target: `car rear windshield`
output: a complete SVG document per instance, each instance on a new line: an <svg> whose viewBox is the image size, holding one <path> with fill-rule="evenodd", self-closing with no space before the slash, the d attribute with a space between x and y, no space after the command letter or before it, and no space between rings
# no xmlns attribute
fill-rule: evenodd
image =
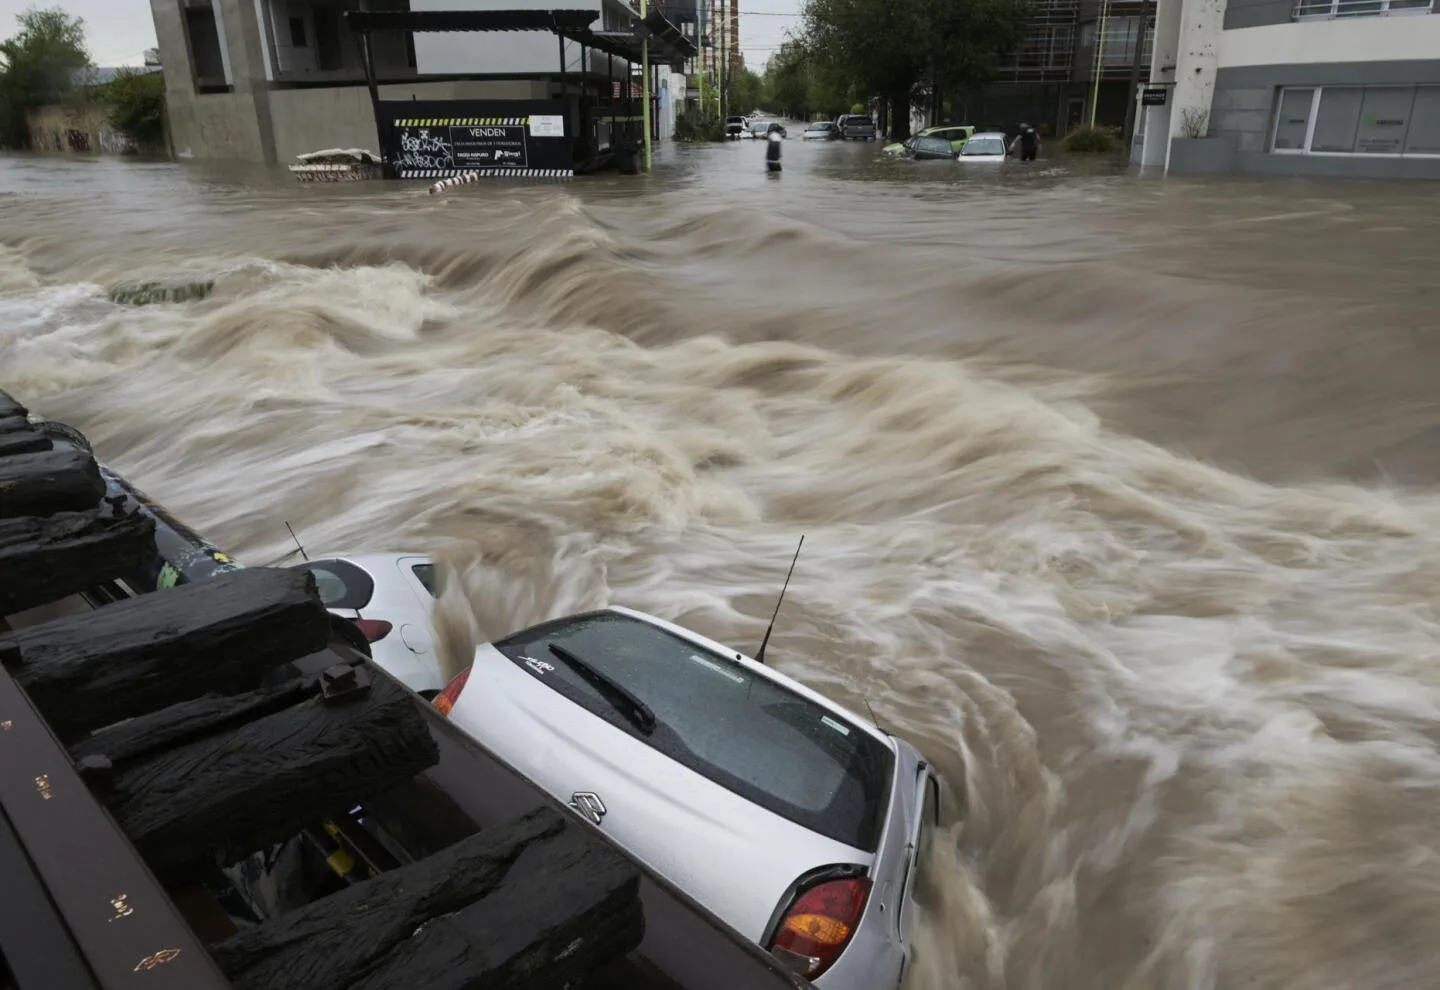
<svg viewBox="0 0 1440 990"><path fill-rule="evenodd" d="M992 137L970 139L962 150L962 154L967 156L982 155L1002 155L1006 151L1003 139Z"/></svg>
<svg viewBox="0 0 1440 990"><path fill-rule="evenodd" d="M367 572L355 565L341 560L318 560L301 565L301 569L307 569L314 575L321 600L326 608L362 609L369 605L374 592L374 581Z"/></svg>
<svg viewBox="0 0 1440 990"><path fill-rule="evenodd" d="M554 668L534 678L697 773L788 820L834 840L871 853L876 849L888 802L894 763L893 750L848 720L731 660L649 623L619 613L601 612L563 618L520 632L493 644L503 655L534 674L527 660L540 660ZM558 645L637 697L654 712L655 730L643 734L597 687L550 651L550 644Z"/></svg>

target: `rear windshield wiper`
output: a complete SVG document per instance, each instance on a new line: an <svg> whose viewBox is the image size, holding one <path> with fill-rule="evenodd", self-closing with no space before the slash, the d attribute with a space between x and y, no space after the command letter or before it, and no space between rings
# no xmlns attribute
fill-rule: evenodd
<svg viewBox="0 0 1440 990"><path fill-rule="evenodd" d="M569 666L593 685L644 734L648 735L654 731L656 719L652 709L626 688L564 647L552 643L547 645L550 652Z"/></svg>

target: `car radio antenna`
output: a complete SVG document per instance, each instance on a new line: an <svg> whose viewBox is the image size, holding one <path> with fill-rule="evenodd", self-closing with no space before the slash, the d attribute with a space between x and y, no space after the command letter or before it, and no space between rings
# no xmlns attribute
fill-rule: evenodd
<svg viewBox="0 0 1440 990"><path fill-rule="evenodd" d="M297 549L304 560L308 562L309 558L289 522L287 520L285 524L292 537L296 544Z"/></svg>
<svg viewBox="0 0 1440 990"><path fill-rule="evenodd" d="M885 730L876 717L868 698L862 696L862 700L875 726L883 732L888 734L888 730Z"/></svg>
<svg viewBox="0 0 1440 990"><path fill-rule="evenodd" d="M793 574L804 540L804 535L802 534L783 585L769 624L754 659L758 662L763 664L765 651L776 621L790 579Z"/></svg>

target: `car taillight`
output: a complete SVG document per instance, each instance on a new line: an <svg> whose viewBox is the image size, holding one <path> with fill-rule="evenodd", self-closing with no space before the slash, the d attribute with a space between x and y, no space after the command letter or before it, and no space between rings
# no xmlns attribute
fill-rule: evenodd
<svg viewBox="0 0 1440 990"><path fill-rule="evenodd" d="M868 878L861 877L822 882L800 894L785 914L772 940L771 953L800 975L812 981L825 972L839 957L851 940L863 914L872 884Z"/></svg>
<svg viewBox="0 0 1440 990"><path fill-rule="evenodd" d="M373 643L381 640L390 633L393 627L392 623L384 620L366 619L357 619L352 622L365 637L367 641Z"/></svg>
<svg viewBox="0 0 1440 990"><path fill-rule="evenodd" d="M434 697L431 704L444 715L448 716L456 703L468 679L472 668L468 667L448 683L442 692Z"/></svg>

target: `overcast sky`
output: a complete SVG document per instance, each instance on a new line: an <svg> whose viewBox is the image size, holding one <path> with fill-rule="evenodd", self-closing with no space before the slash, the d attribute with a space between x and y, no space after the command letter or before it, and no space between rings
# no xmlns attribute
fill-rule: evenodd
<svg viewBox="0 0 1440 990"><path fill-rule="evenodd" d="M141 63L144 50L157 44L148 0L33 0L35 6L58 6L84 19L87 27L90 52L96 65L109 66ZM762 71L766 60L785 38L786 29L798 30L800 0L738 0L741 20L741 44L747 65L756 71ZM15 16L33 4L31 0L0 0L0 39L14 33Z"/></svg>

